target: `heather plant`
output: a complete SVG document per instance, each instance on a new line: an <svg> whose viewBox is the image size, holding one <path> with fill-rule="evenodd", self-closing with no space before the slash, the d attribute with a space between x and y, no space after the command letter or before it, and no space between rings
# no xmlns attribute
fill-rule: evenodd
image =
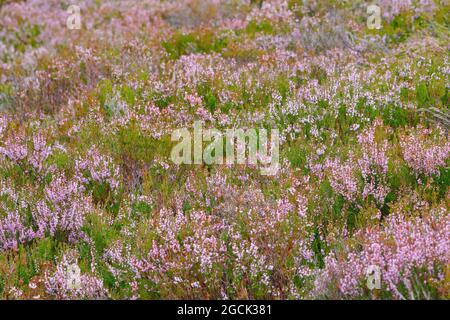
<svg viewBox="0 0 450 320"><path fill-rule="evenodd" d="M22 221L20 216L17 211L13 213L8 213L0 222L0 233L1 237L0 239L2 246L2 250L17 250L20 243L24 243L31 240L35 237L35 234L31 228L26 227Z"/></svg>
<svg viewBox="0 0 450 320"><path fill-rule="evenodd" d="M71 242L83 237L83 233L81 230L85 216L90 211L90 199L83 196L83 187L76 181L68 181L63 175L55 175L48 186L45 187L44 194L44 199L38 202L33 213L33 219L37 227L37 237L42 237L48 234L52 236L59 236L63 239L67 238Z"/></svg>
<svg viewBox="0 0 450 320"><path fill-rule="evenodd" d="M356 243L336 254L332 253L327 258L327 267L316 281L316 288L320 294L354 297L379 294L385 298L391 297L399 299L430 299L437 294L436 285L445 281L446 268L448 267L448 248L443 245L448 234L448 220L445 207L440 206L424 213L421 218L414 218L399 216L394 213L383 223L384 227L364 229L356 238ZM370 293L365 286L367 268L372 265L380 266L383 285L382 291Z"/></svg>
<svg viewBox="0 0 450 320"><path fill-rule="evenodd" d="M105 288L104 288L102 280L93 275L85 274L80 275L79 286L71 288L68 284L70 280L70 273L68 273L68 269L75 264L76 266L76 256L73 252L69 252L61 258L61 260L56 267L56 271L51 275L47 275L45 278L45 289L47 293L58 299L105 299L109 296Z"/></svg>
<svg viewBox="0 0 450 320"><path fill-rule="evenodd" d="M382 0L370 5L363 1L308 1L286 0L78 1L81 26L74 28L69 4L63 0L0 1L0 299L448 299L449 295L449 124L449 1ZM191 132L199 125L209 133L237 131L254 132L260 152L266 132L276 133L276 170L269 175L262 174L261 167L248 161L228 162L206 146L213 141L192 140L183 151L193 156L197 149L210 151L217 161L171 161L178 142L171 139L178 132ZM257 157L259 163L268 159L268 152L251 153L250 147L241 158ZM369 281L374 270L380 274L380 287Z"/></svg>
<svg viewBox="0 0 450 320"><path fill-rule="evenodd" d="M449 141L433 141L431 135L431 129L426 129L418 128L417 132L405 137L400 143L402 148L403 156L409 167L418 175L422 174L428 176L439 174L439 169L445 166L450 150ZM436 137L440 140L439 137L442 133L442 132Z"/></svg>

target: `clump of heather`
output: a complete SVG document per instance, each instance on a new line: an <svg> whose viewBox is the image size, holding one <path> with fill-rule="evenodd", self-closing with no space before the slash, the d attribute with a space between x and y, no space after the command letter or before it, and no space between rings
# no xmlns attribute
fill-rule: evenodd
<svg viewBox="0 0 450 320"><path fill-rule="evenodd" d="M77 180L68 180L64 175L55 175L49 185L44 188L44 199L40 200L36 205L36 209L33 213L33 219L37 227L36 237L44 237L45 235L66 237L71 242L83 237L83 233L81 229L84 223L85 217L92 208L90 199L83 194L84 188Z"/></svg>
<svg viewBox="0 0 450 320"><path fill-rule="evenodd" d="M358 182L354 172L355 169L350 160L343 163L339 162L337 159L331 160L327 159L323 167L330 171L330 182L331 186L336 192L340 194L344 197L349 201L354 201L358 192Z"/></svg>
<svg viewBox="0 0 450 320"><path fill-rule="evenodd" d="M94 181L100 184L105 183L109 185L113 189L117 188L119 184L119 168L115 165L110 157L101 154L97 148L94 145L87 153L86 157L76 161L75 167L78 177L79 181L84 184L90 181Z"/></svg>
<svg viewBox="0 0 450 320"><path fill-rule="evenodd" d="M32 152L29 156L29 163L37 172L41 173L44 168L44 163L47 159L52 153L52 148L48 146L42 134L37 134L33 136L33 148Z"/></svg>
<svg viewBox="0 0 450 320"><path fill-rule="evenodd" d="M23 221L18 212L9 212L6 216L0 219L0 250L17 250L19 244L28 242L34 238L35 234L31 228L25 226Z"/></svg>
<svg viewBox="0 0 450 320"><path fill-rule="evenodd" d="M321 179L326 177L329 181L331 186L335 192L341 195L348 201L353 202L357 200L366 199L370 196L381 206L384 202L385 198L389 191L386 179L389 159L388 152L390 147L388 141L384 136L390 132L391 128L384 126L379 118L369 127L363 130L357 137L360 150L359 155L352 150L347 154L348 159L344 161L327 157L323 164L317 161L311 161L310 166L313 173ZM358 181L361 176L362 184Z"/></svg>
<svg viewBox="0 0 450 320"><path fill-rule="evenodd" d="M404 137L400 142L404 159L410 168L413 169L416 174L422 174L429 176L436 174L439 174L439 169L445 166L450 154L450 143L448 140L440 139L442 141L434 141L431 136L431 130L422 128L418 128L418 132L412 133Z"/></svg>
<svg viewBox="0 0 450 320"><path fill-rule="evenodd" d="M46 165L46 160L51 156L53 151L51 146L48 146L45 138L42 133L36 133L29 142L24 136L19 135L19 136L8 137L4 143L4 146L0 147L0 155L17 165L21 165L25 168L29 167L42 176L43 176L54 169ZM5 164L7 167L10 163L6 162Z"/></svg>
<svg viewBox="0 0 450 320"><path fill-rule="evenodd" d="M450 221L446 208L442 206L431 210L420 217L406 217L399 214L393 214L384 221L382 226L361 230L356 237L357 243L351 243L339 252L333 252L326 257L326 269L320 272L316 281L316 289L318 294L330 295L336 297L361 297L369 292L366 286L368 266L377 266L381 269L382 289L391 297L397 299L432 298L433 287L440 282L445 281L445 274L449 259L450 243L448 236L450 229Z"/></svg>
<svg viewBox="0 0 450 320"><path fill-rule="evenodd" d="M44 284L47 295L48 294L53 298L66 300L81 299L108 299L108 293L104 286L103 281L94 275L86 274L82 273L77 281L76 285L70 284L72 279L68 270L77 263L76 256L72 251L63 256L57 265L54 273L50 275L46 275Z"/></svg>
<svg viewBox="0 0 450 320"><path fill-rule="evenodd" d="M128 240L115 242L106 252L104 257L107 262L109 271L120 281L132 283L129 294L134 298L162 295L172 297L195 298L218 298L222 299L237 296L244 298L271 298L303 297L306 291L293 279L311 280L312 276L311 267L314 263L314 255L308 244L311 236L303 225L307 220L307 199L300 193L294 192L291 202L289 195L277 201L269 201L260 193L262 203L256 211L244 199L231 203L225 208L221 202L224 194L211 185L210 196L215 195L207 202L211 205L215 202L215 209L205 207L206 211L194 210L184 211L180 204L174 204L174 210L162 209L149 219L144 220L140 227L126 232ZM227 185L226 178L218 174L217 185ZM134 248L130 243L148 243ZM241 290L244 283L249 287L245 291ZM291 257L292 261L288 264L287 257Z"/></svg>
<svg viewBox="0 0 450 320"><path fill-rule="evenodd" d="M6 156L9 160L17 163L26 158L28 154L28 150L26 146L18 137L8 139L5 143L4 146L0 148L0 153L4 156Z"/></svg>
<svg viewBox="0 0 450 320"><path fill-rule="evenodd" d="M131 261L131 267L138 272L139 277L147 279L170 291L175 291L185 297L201 297L205 295L212 294L217 290L215 294L219 294L221 280L221 267L225 262L226 245L219 237L224 228L221 222L203 212L191 212L188 217L179 212L174 215L169 211L161 209L158 219L148 226L150 232L155 234L149 251L143 253L141 258ZM182 242L176 237L183 234Z"/></svg>
<svg viewBox="0 0 450 320"><path fill-rule="evenodd" d="M385 131L385 127L381 126L381 121L376 120L373 125L358 136L358 140L362 149L362 159L357 160L364 182L364 189L362 193L363 197L372 196L378 203L383 204L386 196L389 191L386 185L385 178L388 168L388 161L387 152L389 147L387 140L383 139L381 141L377 141L375 136L377 127L378 128Z"/></svg>

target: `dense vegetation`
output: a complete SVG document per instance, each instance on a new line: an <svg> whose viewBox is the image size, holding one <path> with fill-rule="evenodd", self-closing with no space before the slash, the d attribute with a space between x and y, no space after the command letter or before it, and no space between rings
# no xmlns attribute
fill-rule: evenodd
<svg viewBox="0 0 450 320"><path fill-rule="evenodd" d="M191 299L331 299L448 299L450 294L449 142L449 1L379 0L381 29L368 29L366 1L241 0L115 1L0 0L0 298L7 299ZM275 176L263 176L255 165L176 165L170 161L172 130L183 127L192 128L194 120L202 120L205 127L276 128L281 132L280 169ZM70 30L66 25L68 4L81 6L81 30ZM366 269L373 264L381 269L381 289L369 290L366 284ZM68 289L66 266L75 262L81 270L81 288Z"/></svg>

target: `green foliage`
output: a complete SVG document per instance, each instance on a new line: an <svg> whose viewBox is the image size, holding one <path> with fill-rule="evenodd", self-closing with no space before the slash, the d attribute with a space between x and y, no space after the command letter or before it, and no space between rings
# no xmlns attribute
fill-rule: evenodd
<svg viewBox="0 0 450 320"><path fill-rule="evenodd" d="M10 110L13 108L14 104L14 90L12 85L10 84L4 83L6 84L0 84L0 112L4 110Z"/></svg>
<svg viewBox="0 0 450 320"><path fill-rule="evenodd" d="M245 29L246 33L254 37L256 33L272 34L274 31L274 29L270 22L265 20L265 21L258 22L254 21L250 21L247 25Z"/></svg>
<svg viewBox="0 0 450 320"><path fill-rule="evenodd" d="M227 38L223 37L216 37L212 32L208 30L204 30L193 33L184 34L180 32L173 35L171 39L162 42L162 46L166 51L171 59L178 59L180 56L192 53L202 53L221 52L223 48L227 47L228 42Z"/></svg>

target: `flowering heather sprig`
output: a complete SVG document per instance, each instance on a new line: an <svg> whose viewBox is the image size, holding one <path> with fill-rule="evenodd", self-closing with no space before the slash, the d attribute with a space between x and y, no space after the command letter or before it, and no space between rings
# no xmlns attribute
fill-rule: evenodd
<svg viewBox="0 0 450 320"><path fill-rule="evenodd" d="M267 207L269 203L276 204L272 201L268 201L265 199L261 189L255 186L246 185L245 188L239 187L228 182L228 177L220 171L206 178L206 190L199 189L199 181L192 181L189 177L186 183L186 191L189 193L188 200L193 203L204 209L212 210L212 213L217 216L232 220L238 211L247 211L251 209L254 211L259 212ZM249 178L244 175L239 177L244 181Z"/></svg>
<svg viewBox="0 0 450 320"><path fill-rule="evenodd" d="M71 288L69 285L70 276L69 278L68 267L73 264L76 264L75 254L71 251L63 256L60 262L59 262L53 275L50 276L46 273L45 282L45 289L47 293L59 299L108 299L108 293L103 284L102 280L94 275L80 274L79 284L79 288Z"/></svg>
<svg viewBox="0 0 450 320"><path fill-rule="evenodd" d="M42 172L44 168L44 162L52 153L52 148L46 145L46 141L42 134L37 134L33 136L33 149L30 154L28 160L30 165L38 172Z"/></svg>
<svg viewBox="0 0 450 320"><path fill-rule="evenodd" d="M358 235L362 246L362 250L358 250L347 247L344 256L332 252L326 259L326 269L317 276L316 289L321 294L326 294L331 283L336 283L339 294L348 297L357 297L363 295L367 268L372 265L380 267L383 286L385 290L390 291L395 298L403 298L397 288L407 280L410 281L414 275L418 275L424 280L433 278L439 281L444 278L444 270L450 260L450 219L444 206L431 211L421 218L411 218L405 217L400 214L394 214L388 217L384 223L384 228L370 228L365 230Z"/></svg>
<svg viewBox="0 0 450 320"><path fill-rule="evenodd" d="M47 231L52 237L59 231L64 233L68 236L68 240L72 242L83 236L81 229L83 225L85 216L90 210L92 206L90 199L83 194L84 188L75 180L68 180L62 175L56 175L49 185L45 187L45 200L38 201L36 209L33 213L33 217L38 229L36 235L42 238Z"/></svg>
<svg viewBox="0 0 450 320"><path fill-rule="evenodd" d="M354 201L358 193L358 187L357 180L355 176L354 171L355 170L350 161L346 161L346 162L342 164L337 159L333 160L327 159L324 164L324 167L330 171L330 183L335 192L339 193L349 201Z"/></svg>
<svg viewBox="0 0 450 320"><path fill-rule="evenodd" d="M107 183L112 189L116 189L119 184L119 180L118 180L120 172L118 168L114 163L112 158L101 154L97 148L98 147L93 146L88 152L86 157L78 160L76 160L75 168L79 181L84 184L89 182L90 179L99 183ZM85 172L89 175L86 177Z"/></svg>
<svg viewBox="0 0 450 320"><path fill-rule="evenodd" d="M6 217L0 219L0 250L17 250L19 244L24 243L30 241L34 238L35 234L31 228L25 226L18 212L14 211L15 212L9 212Z"/></svg>
<svg viewBox="0 0 450 320"><path fill-rule="evenodd" d="M388 159L386 153L388 149L388 143L385 139L380 143L376 141L375 136L375 132L378 127L385 129L382 125L382 120L375 120L373 124L358 136L358 140L362 148L363 157L359 164L362 173L364 177L377 174L386 174L388 167Z"/></svg>
<svg viewBox="0 0 450 320"><path fill-rule="evenodd" d="M389 191L389 189L386 184L385 180L388 168L388 161L387 152L389 145L387 139L377 143L375 136L375 132L378 127L380 127L384 130L390 130L383 126L381 120L377 119L373 124L359 135L357 136L362 149L362 159L358 159L358 165L365 183L362 195L365 197L372 195L379 204L383 204L385 198Z"/></svg>
<svg viewBox="0 0 450 320"><path fill-rule="evenodd" d="M25 144L20 137L16 136L14 138L10 138L5 141L4 146L5 147L0 147L0 154L4 155L5 156L15 163L19 163L26 158L28 154L28 150Z"/></svg>
<svg viewBox="0 0 450 320"><path fill-rule="evenodd" d="M125 243L121 240L118 240L111 245L104 253L103 258L109 270L116 280L120 281L125 280L126 272L130 271L134 277L135 276L139 277L140 271L131 267L135 264L130 262L136 258L132 256L131 249L131 245Z"/></svg>
<svg viewBox="0 0 450 320"><path fill-rule="evenodd" d="M6 140L4 147L0 147L0 153L7 157L8 159L17 164L27 163L29 165L37 172L41 174L46 172L49 168L45 167L45 162L52 153L52 147L47 145L44 136L40 133L36 133L32 139L33 143L31 149L27 145L27 141L19 136L15 136Z"/></svg>

